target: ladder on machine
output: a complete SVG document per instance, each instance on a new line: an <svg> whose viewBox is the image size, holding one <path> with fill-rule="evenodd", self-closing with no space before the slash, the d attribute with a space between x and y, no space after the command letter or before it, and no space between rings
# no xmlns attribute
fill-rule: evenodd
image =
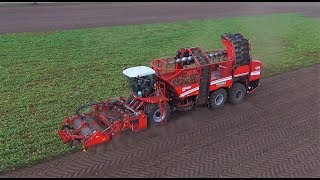
<svg viewBox="0 0 320 180"><path fill-rule="evenodd" d="M200 65L202 65L201 70L201 75L199 89L199 93L197 97L196 98L196 104L197 106L204 105L208 102L209 91L210 73L210 66L206 66L206 64L209 64L207 57L204 56L202 52L199 48L192 48L191 51L194 57L196 58Z"/></svg>

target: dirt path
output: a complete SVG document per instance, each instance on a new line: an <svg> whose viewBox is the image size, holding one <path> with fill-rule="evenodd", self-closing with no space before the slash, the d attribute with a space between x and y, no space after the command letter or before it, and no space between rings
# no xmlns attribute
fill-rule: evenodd
<svg viewBox="0 0 320 180"><path fill-rule="evenodd" d="M9 173L0 177L320 177L320 97L320 87L318 83L320 79L320 64L308 68L262 79L260 88L254 93L249 95L244 103L236 106L227 105L222 109L211 111L205 108L182 114L174 114L170 123L165 126L151 129L138 133L125 134L118 139L91 149L86 152L79 152Z"/></svg>
<svg viewBox="0 0 320 180"><path fill-rule="evenodd" d="M198 3L194 2L187 2L183 3L175 2L155 2L133 3L135 2L111 3L106 2L104 3L41 3L37 5L30 3L18 3L14 5L4 5L0 6L0 34L23 32L30 32L60 30L81 28L102 27L130 24L137 24L161 22L171 22L179 20L185 20L207 18L233 17L245 15L253 15L275 13L282 13L295 12L302 13L308 16L320 17L320 2L280 2L276 3L272 2L202 2Z"/></svg>

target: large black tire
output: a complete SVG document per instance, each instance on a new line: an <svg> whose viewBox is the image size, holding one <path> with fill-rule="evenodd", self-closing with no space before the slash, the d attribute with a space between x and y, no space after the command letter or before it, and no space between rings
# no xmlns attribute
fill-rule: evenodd
<svg viewBox="0 0 320 180"><path fill-rule="evenodd" d="M167 121L169 120L170 112L170 108L168 103L165 103L167 111L162 114L164 115L161 115L159 106L157 105L159 104L154 104L148 103L145 107L145 112L147 116L148 122L148 126L156 126L161 124L161 116L163 119L166 115Z"/></svg>
<svg viewBox="0 0 320 180"><path fill-rule="evenodd" d="M210 108L213 109L217 109L223 107L227 99L227 93L225 89L221 88L217 90L211 92L209 96L210 98Z"/></svg>
<svg viewBox="0 0 320 180"><path fill-rule="evenodd" d="M246 92L246 87L242 84L238 82L234 83L232 87L229 89L228 94L228 99L231 104L239 104L243 102L247 93Z"/></svg>

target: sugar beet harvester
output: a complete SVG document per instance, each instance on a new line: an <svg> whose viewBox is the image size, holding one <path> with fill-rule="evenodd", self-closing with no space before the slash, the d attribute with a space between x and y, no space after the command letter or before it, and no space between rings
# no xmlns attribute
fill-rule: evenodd
<svg viewBox="0 0 320 180"><path fill-rule="evenodd" d="M85 147L90 147L110 140L112 136L117 135L128 129L138 132L147 128L147 126L167 123L171 112L177 110L182 111L186 111L198 106L208 105L212 109L223 107L227 100L232 104L237 104L243 101L247 93L251 93L258 87L262 69L262 63L258 60L252 60L250 53L251 46L249 41L240 33L232 34L228 33L221 36L222 45L226 46L224 50L218 50L203 52L199 47L191 48L183 48L178 51L175 57L153 60L150 64L151 67L141 66L124 69L123 74L127 77L129 86L131 91L127 100L122 97L113 100L108 99L104 101L82 106L77 110L77 114L70 118L66 118L61 124L61 128L58 133L64 143L69 143L73 145L82 143ZM88 110L85 114L84 110Z"/></svg>

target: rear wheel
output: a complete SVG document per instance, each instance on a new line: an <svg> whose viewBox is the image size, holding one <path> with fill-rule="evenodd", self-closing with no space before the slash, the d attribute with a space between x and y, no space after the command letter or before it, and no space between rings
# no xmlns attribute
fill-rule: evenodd
<svg viewBox="0 0 320 180"><path fill-rule="evenodd" d="M219 89L214 91L210 93L210 108L215 109L217 109L223 107L226 101L227 97L227 93L225 89L221 88Z"/></svg>
<svg viewBox="0 0 320 180"><path fill-rule="evenodd" d="M162 113L161 114L160 108L158 104L152 104L148 103L145 107L145 112L147 116L148 121L148 125L155 126L161 124L161 121L165 118L169 119L170 113L170 108L168 103L165 103L166 109L165 111L164 108Z"/></svg>
<svg viewBox="0 0 320 180"><path fill-rule="evenodd" d="M228 100L229 100L231 104L238 104L243 102L246 95L246 87L242 84L238 82L237 82L229 89L228 96Z"/></svg>

